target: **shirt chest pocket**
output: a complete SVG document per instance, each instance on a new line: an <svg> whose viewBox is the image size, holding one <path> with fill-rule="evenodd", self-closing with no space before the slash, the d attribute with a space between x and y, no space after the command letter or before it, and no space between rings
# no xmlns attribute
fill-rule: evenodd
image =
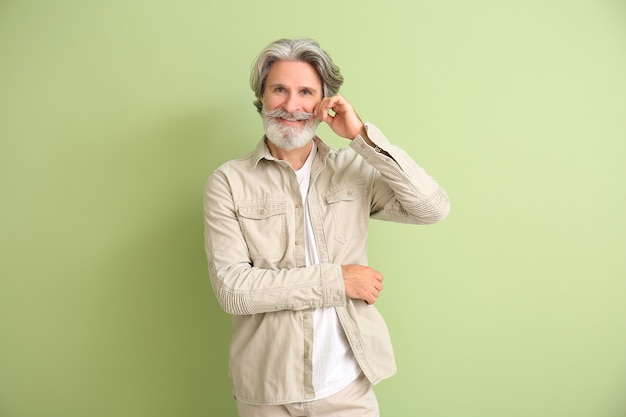
<svg viewBox="0 0 626 417"><path fill-rule="evenodd" d="M369 205L365 185L355 184L332 192L326 195L325 199L330 208L333 218L335 239L340 243L345 243L350 240L365 238L368 229L369 209Z"/></svg>
<svg viewBox="0 0 626 417"><path fill-rule="evenodd" d="M286 250L287 234L286 203L282 202L265 202L260 203L241 205L238 208L238 217L245 241L246 241L251 259L255 260L264 259L279 259L283 257Z"/></svg>

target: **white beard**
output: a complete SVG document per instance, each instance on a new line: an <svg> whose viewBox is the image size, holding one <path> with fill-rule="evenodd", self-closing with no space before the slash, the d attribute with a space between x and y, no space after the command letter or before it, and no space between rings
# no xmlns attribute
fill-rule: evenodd
<svg viewBox="0 0 626 417"><path fill-rule="evenodd" d="M313 138L320 122L310 113L299 112L291 113L281 109L276 109L272 111L267 111L263 108L262 112L263 122L265 130L265 134L269 141L278 147L286 151L298 149L308 144ZM294 121L297 120L305 120L303 127L285 125L276 119L281 118Z"/></svg>

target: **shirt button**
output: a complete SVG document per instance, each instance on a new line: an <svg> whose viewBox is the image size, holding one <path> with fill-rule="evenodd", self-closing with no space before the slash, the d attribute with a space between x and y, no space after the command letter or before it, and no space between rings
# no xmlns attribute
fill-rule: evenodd
<svg viewBox="0 0 626 417"><path fill-rule="evenodd" d="M260 209L259 212L262 216L263 215L265 214L265 209Z"/></svg>
<svg viewBox="0 0 626 417"><path fill-rule="evenodd" d="M295 207L299 209L302 208L302 204L300 203L296 203L296 206Z"/></svg>
<svg viewBox="0 0 626 417"><path fill-rule="evenodd" d="M296 240L295 243L296 246L300 245L300 241Z"/></svg>
<svg viewBox="0 0 626 417"><path fill-rule="evenodd" d="M306 321L307 320L309 319L309 315L308 314L304 314L303 317Z"/></svg>

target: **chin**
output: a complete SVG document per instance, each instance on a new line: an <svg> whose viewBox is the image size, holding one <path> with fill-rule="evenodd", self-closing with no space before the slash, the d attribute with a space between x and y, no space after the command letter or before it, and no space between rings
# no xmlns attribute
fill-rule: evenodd
<svg viewBox="0 0 626 417"><path fill-rule="evenodd" d="M301 128L286 127L278 123L267 123L265 130L265 134L269 141L273 143L276 146L286 151L290 151L299 149L309 144L315 135L315 133L318 123L308 124Z"/></svg>
<svg viewBox="0 0 626 417"><path fill-rule="evenodd" d="M266 131L266 136L270 142L271 142L276 146L285 151L290 151L302 148L309 144L312 140L313 136L306 138L292 138L281 136L277 137L273 135L269 135Z"/></svg>

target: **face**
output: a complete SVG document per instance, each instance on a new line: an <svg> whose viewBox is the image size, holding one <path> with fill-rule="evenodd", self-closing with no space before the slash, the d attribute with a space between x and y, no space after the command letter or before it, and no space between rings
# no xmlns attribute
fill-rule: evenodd
<svg viewBox="0 0 626 417"><path fill-rule="evenodd" d="M261 100L263 104L262 114L267 138L277 146L287 151L299 148L306 145L313 137L319 121L311 113L315 106L322 98L322 82L314 67L307 63L298 61L279 61L272 64L265 82L265 87Z"/></svg>

